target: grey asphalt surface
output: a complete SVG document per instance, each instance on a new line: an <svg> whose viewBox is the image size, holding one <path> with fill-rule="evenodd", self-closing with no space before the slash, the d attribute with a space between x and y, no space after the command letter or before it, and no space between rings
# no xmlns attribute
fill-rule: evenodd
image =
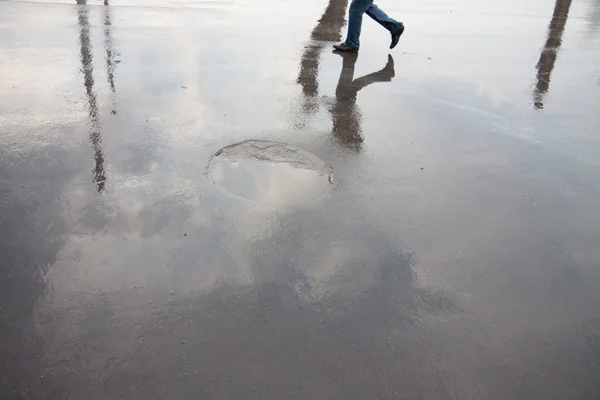
<svg viewBox="0 0 600 400"><path fill-rule="evenodd" d="M407 26L399 46L389 51L389 34L366 17L358 56L333 54L330 46L344 37L347 6L346 0L119 1L86 3L0 1L0 399L600 399L600 2L596 0L516 1L380 1L380 7Z"/></svg>

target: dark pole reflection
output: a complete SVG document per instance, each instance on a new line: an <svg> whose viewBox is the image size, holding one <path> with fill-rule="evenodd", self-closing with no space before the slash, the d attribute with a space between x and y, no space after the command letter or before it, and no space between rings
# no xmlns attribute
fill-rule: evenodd
<svg viewBox="0 0 600 400"><path fill-rule="evenodd" d="M87 0L78 0L79 7L77 8L78 16L80 51L80 56L84 78L84 85L86 89L86 95L88 102L88 113L90 120L90 139L94 153L94 159L93 180L96 184L98 193L104 192L106 178L104 168L104 157L102 149L102 144L100 126L98 115L97 97L94 91L93 64L92 46L90 38L89 13L89 8L85 5Z"/></svg>
<svg viewBox="0 0 600 400"><path fill-rule="evenodd" d="M115 55L116 53L112 36L112 20L111 9L109 6L109 1L105 0L104 3L103 13L104 17L104 45L106 54L105 55L105 65L108 82L111 93L111 114L116 114L115 95L116 92L114 76L115 66Z"/></svg>
<svg viewBox="0 0 600 400"><path fill-rule="evenodd" d="M554 11L548 30L548 37L536 67L537 71L537 79L533 96L534 104L534 108L539 110L544 108L544 98L549 88L552 73L562 41L562 38L572 0L556 0Z"/></svg>
<svg viewBox="0 0 600 400"><path fill-rule="evenodd" d="M354 75L355 65L358 58L358 53L348 53L344 54L340 54L343 58L343 62L342 69L336 89L336 101L330 109L333 125L333 135L342 143L346 146L360 152L363 140L361 132L361 114L356 104L357 95L360 90L373 83L380 82L390 82L395 75L393 58L389 54L387 63L382 69L359 78L353 79Z"/></svg>
<svg viewBox="0 0 600 400"><path fill-rule="evenodd" d="M318 92L318 73L320 53L328 41L339 41L341 36L341 29L345 23L345 17L348 0L330 0L324 12L311 33L311 42L305 49L302 56L299 74L297 81L302 87L304 97L303 110L306 113L312 113L316 111L317 107L313 100Z"/></svg>

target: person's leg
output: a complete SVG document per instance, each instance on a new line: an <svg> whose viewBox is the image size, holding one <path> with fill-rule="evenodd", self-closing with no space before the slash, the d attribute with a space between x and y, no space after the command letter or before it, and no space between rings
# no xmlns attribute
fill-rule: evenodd
<svg viewBox="0 0 600 400"><path fill-rule="evenodd" d="M361 31L362 19L363 15L373 4L373 0L352 0L349 11L348 26L348 31L347 35L346 44L353 48L358 49L360 45L360 41L359 40Z"/></svg>
<svg viewBox="0 0 600 400"><path fill-rule="evenodd" d="M398 30L402 27L402 23L395 20L390 17L382 10L374 4L370 4L372 5L365 11L369 17L373 19L386 29L392 34Z"/></svg>

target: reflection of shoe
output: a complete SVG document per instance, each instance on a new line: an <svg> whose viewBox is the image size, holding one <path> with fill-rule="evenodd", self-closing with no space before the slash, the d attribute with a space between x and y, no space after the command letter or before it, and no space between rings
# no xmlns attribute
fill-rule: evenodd
<svg viewBox="0 0 600 400"><path fill-rule="evenodd" d="M336 51L343 52L358 52L358 48L353 47L349 45L345 42L342 42L342 43L334 45L333 46Z"/></svg>
<svg viewBox="0 0 600 400"><path fill-rule="evenodd" d="M389 53L388 55L388 60L386 65L383 69L382 71L385 71L389 73L391 78L395 77L394 61L391 55Z"/></svg>
<svg viewBox="0 0 600 400"><path fill-rule="evenodd" d="M390 47L390 49L393 49L397 45L401 35L403 34L404 30L404 26L405 25L401 24L400 28L393 33L392 32L392 37Z"/></svg>

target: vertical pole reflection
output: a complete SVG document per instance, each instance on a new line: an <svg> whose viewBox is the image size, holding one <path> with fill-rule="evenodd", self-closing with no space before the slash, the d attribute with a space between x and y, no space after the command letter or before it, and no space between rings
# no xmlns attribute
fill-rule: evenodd
<svg viewBox="0 0 600 400"><path fill-rule="evenodd" d="M311 32L311 42L305 49L302 55L299 74L296 82L302 86L304 99L302 106L303 112L309 114L314 113L317 109L316 105L313 101L318 92L318 74L320 55L327 41L339 41L341 36L341 30L345 23L345 16L348 0L330 0L323 14Z"/></svg>
<svg viewBox="0 0 600 400"><path fill-rule="evenodd" d="M105 54L105 65L108 83L111 93L111 114L116 114L115 96L116 90L115 86L114 73L116 65L115 62L115 57L116 53L112 36L112 18L111 11L108 0L104 0L103 17L104 15L104 40Z"/></svg>
<svg viewBox="0 0 600 400"><path fill-rule="evenodd" d="M94 91L93 64L92 46L90 38L89 13L89 9L86 5L86 0L77 0L78 7L77 7L79 31L80 57L84 79L84 83L88 105L88 111L90 131L89 136L94 154L93 180L96 184L98 193L104 192L105 186L106 179L104 167L104 155L102 149L102 143L100 125L98 115L97 97Z"/></svg>
<svg viewBox="0 0 600 400"><path fill-rule="evenodd" d="M544 98L549 89L551 76L557 57L558 52L562 43L562 38L572 0L556 0L554 11L548 30L548 36L536 67L537 70L536 83L533 94L534 108L539 110L544 108Z"/></svg>

